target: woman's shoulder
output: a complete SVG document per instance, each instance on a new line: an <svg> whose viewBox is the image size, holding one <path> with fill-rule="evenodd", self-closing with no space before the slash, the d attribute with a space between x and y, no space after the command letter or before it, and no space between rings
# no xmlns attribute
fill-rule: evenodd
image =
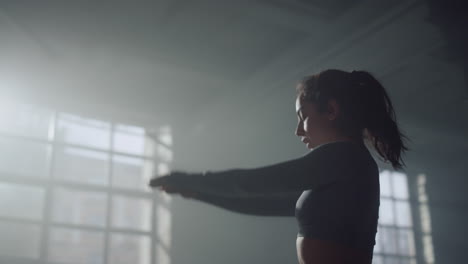
<svg viewBox="0 0 468 264"><path fill-rule="evenodd" d="M371 156L369 151L365 144L362 144L350 141L334 141L336 142L331 142L319 145L312 150L306 155L311 155L330 156L330 158L334 158L341 159L345 158L347 160L354 157L365 156L369 157Z"/></svg>
<svg viewBox="0 0 468 264"><path fill-rule="evenodd" d="M345 174L360 173L374 171L377 165L368 148L364 144L363 145L348 141L341 141L337 142L332 142L320 145L308 153L305 157L307 165L305 166L311 166L315 168L323 168L322 171L328 174L334 173L339 174Z"/></svg>
<svg viewBox="0 0 468 264"><path fill-rule="evenodd" d="M314 148L312 151L319 149L332 148L353 148L360 149L365 148L367 149L366 145L362 142L360 143L353 141L331 141L333 142L329 142L321 144Z"/></svg>

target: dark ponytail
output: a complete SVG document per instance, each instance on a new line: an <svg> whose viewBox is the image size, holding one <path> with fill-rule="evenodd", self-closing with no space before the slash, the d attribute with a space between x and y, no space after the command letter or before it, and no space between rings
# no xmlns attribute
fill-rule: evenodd
<svg viewBox="0 0 468 264"><path fill-rule="evenodd" d="M370 73L363 71L354 71L350 73L344 71L330 69L332 70L326 70L318 74L306 77L297 87L298 94L301 98L317 104L319 111L325 111L329 100L334 98L341 107L341 114L336 120L336 126L344 134L356 139L368 141L378 153L383 158L385 162L389 161L395 169L401 169L405 164L402 158L402 153L408 150L405 141L409 139L399 129L396 119L396 115L393 106L389 97L383 86Z"/></svg>

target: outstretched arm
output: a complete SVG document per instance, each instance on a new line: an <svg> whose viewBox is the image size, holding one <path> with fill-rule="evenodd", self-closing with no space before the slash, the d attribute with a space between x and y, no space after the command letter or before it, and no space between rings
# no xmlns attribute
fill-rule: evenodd
<svg viewBox="0 0 468 264"><path fill-rule="evenodd" d="M300 158L268 166L252 169L236 169L217 172L201 174L174 173L168 176L153 179L150 184L152 187L161 186L170 186L183 191L199 193L206 195L224 197L256 197L296 193L308 189L315 189L333 182L337 180L341 177L346 177L354 165L352 156L356 156L356 147L350 144L342 144L330 143L318 147L304 156Z"/></svg>
<svg viewBox="0 0 468 264"><path fill-rule="evenodd" d="M251 197L247 198L243 197L223 197L207 194L199 194L191 198L235 212L251 215L264 216L295 216L295 206L297 200L301 194L300 192L297 193L292 193L284 195L257 197Z"/></svg>

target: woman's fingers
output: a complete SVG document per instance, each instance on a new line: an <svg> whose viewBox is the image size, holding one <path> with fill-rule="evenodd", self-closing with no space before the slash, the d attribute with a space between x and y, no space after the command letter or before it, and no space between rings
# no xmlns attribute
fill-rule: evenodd
<svg viewBox="0 0 468 264"><path fill-rule="evenodd" d="M152 178L149 183L149 186L152 187L160 187L164 185L165 179L164 181L163 177L160 177L156 178Z"/></svg>
<svg viewBox="0 0 468 264"><path fill-rule="evenodd" d="M178 193L185 198L192 198L196 195L194 193L185 191L180 187L185 186L182 184L186 178L184 177L189 174L182 172L172 172L171 174L163 176L152 178L149 183L149 186L154 188L159 187L160 190L165 192L169 194L174 194Z"/></svg>
<svg viewBox="0 0 468 264"><path fill-rule="evenodd" d="M163 176L159 176L151 179L149 183L150 188L151 187L159 187L165 185L177 185L182 183L188 174L183 172L174 171L169 174Z"/></svg>
<svg viewBox="0 0 468 264"><path fill-rule="evenodd" d="M170 186L165 185L160 187L160 190L165 192L169 194L180 194L182 197L187 198L193 198L197 195L195 193L186 191L180 190L171 186Z"/></svg>
<svg viewBox="0 0 468 264"><path fill-rule="evenodd" d="M166 192L167 193L173 194L174 193L178 193L177 189L173 187L166 185L164 185L160 187L161 190Z"/></svg>
<svg viewBox="0 0 468 264"><path fill-rule="evenodd" d="M150 180L149 185L151 187L159 187L170 184L174 185L174 179L171 175L167 175L165 176L161 176L153 178Z"/></svg>

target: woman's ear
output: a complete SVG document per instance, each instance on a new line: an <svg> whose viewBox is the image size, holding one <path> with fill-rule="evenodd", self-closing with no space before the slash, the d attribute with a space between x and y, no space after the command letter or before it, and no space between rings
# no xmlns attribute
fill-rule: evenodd
<svg viewBox="0 0 468 264"><path fill-rule="evenodd" d="M328 101L327 110L327 117L330 121L335 120L338 116L340 112L340 107L336 100L335 99L331 99Z"/></svg>

